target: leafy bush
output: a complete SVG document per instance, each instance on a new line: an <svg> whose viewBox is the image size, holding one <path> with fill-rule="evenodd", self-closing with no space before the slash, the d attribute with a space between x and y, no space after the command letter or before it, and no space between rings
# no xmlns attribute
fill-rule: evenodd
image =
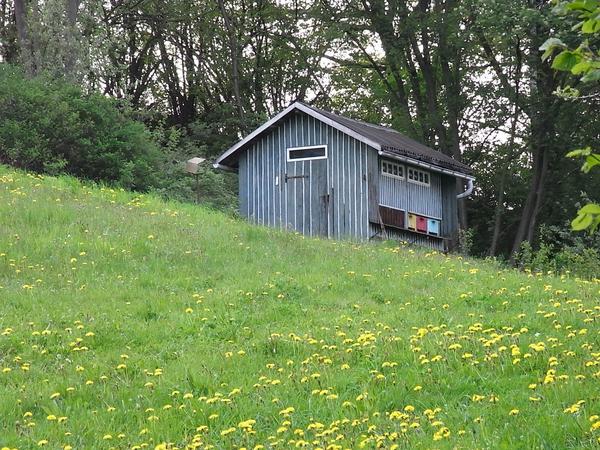
<svg viewBox="0 0 600 450"><path fill-rule="evenodd" d="M207 146L190 136L189 131L174 126L168 127L163 120L154 121L152 132L153 138L161 149L162 156L159 168L159 179L153 191L164 198L187 202L198 202L204 205L222 211L230 213L237 211L238 204L237 189L237 176L231 173L213 170L211 164L214 158ZM206 160L202 165L199 173L195 176L186 173L184 169L187 160L197 156L204 157ZM232 141L227 141L220 149L226 148Z"/></svg>
<svg viewBox="0 0 600 450"><path fill-rule="evenodd" d="M0 63L0 162L24 169L53 174L66 173L82 178L117 184L128 189L146 190L156 183L160 152L143 124L132 119L126 108L99 94L86 95L80 88L60 81L43 78L27 79L17 68Z"/></svg>
<svg viewBox="0 0 600 450"><path fill-rule="evenodd" d="M591 279L600 277L600 236L588 236L572 233L566 224L564 228L553 226L542 226L540 230L540 240L538 248L534 249L529 243L524 243L516 259L517 264L520 268L536 271L562 273L569 273L584 278Z"/></svg>

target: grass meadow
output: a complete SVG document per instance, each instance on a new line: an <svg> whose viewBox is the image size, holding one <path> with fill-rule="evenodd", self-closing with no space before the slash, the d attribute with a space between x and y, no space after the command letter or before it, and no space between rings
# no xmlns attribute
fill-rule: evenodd
<svg viewBox="0 0 600 450"><path fill-rule="evenodd" d="M312 239L255 226L200 207L161 201L153 197L83 184L71 178L41 177L0 167L0 449L59 449L308 448L319 449L507 448L598 448L600 444L600 282L507 270L494 263L445 255L393 243L361 244Z"/></svg>

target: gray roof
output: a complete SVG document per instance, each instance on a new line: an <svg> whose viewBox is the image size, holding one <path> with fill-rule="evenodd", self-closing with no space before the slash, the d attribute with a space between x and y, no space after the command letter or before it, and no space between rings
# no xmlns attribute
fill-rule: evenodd
<svg viewBox="0 0 600 450"><path fill-rule="evenodd" d="M472 170L469 166L441 152L426 146L415 140L410 138L391 128L360 121L352 119L320 109L310 105L304 105L311 109L371 140L378 143L384 151L412 158L438 166L443 167L465 173L471 174Z"/></svg>
<svg viewBox="0 0 600 450"><path fill-rule="evenodd" d="M438 167L440 171L448 170L458 176L463 173L467 178L472 178L472 169L467 165L456 160L449 156L428 147L410 138L391 128L368 123L352 119L339 115L299 102L295 102L219 156L213 165L217 168L231 169L237 166L237 152L243 149L265 132L275 126L291 112L298 110L314 117L366 143L372 148L392 157L395 155L408 161L418 161L433 167Z"/></svg>

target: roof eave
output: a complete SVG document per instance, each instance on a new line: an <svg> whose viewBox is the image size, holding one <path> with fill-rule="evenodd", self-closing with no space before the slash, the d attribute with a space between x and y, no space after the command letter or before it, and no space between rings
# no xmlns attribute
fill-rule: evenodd
<svg viewBox="0 0 600 450"><path fill-rule="evenodd" d="M384 155L388 157L426 168L433 171L469 180L475 180L475 177L467 173L457 170L449 169L413 158L386 151L382 147L380 143L376 142L322 114L306 105L299 102L294 102L289 106L257 129L231 147L215 160L213 167L220 169L232 171L237 171L237 169L224 162L236 152L241 149L255 138L278 122L294 110L299 110L332 127L364 143L378 151L379 155Z"/></svg>
<svg viewBox="0 0 600 450"><path fill-rule="evenodd" d="M465 179L474 181L475 177L469 174L464 173L456 170L449 169L433 164L422 161L412 158L396 154L397 153L387 152L383 150L379 150L378 153L380 156L384 156L401 161L425 168L432 171L441 173Z"/></svg>
<svg viewBox="0 0 600 450"><path fill-rule="evenodd" d="M222 165L223 162L232 155L280 120L296 109L303 112L328 125L374 148L378 151L382 149L380 144L365 137L351 129L325 116L305 105L299 102L295 102L244 138L231 147L220 156L217 159L213 165L215 167Z"/></svg>
<svg viewBox="0 0 600 450"><path fill-rule="evenodd" d="M213 168L231 172L238 172L238 169L234 167L222 164L216 162L212 165L213 167Z"/></svg>
<svg viewBox="0 0 600 450"><path fill-rule="evenodd" d="M220 156L217 159L213 165L215 167L219 166L226 159L246 144L265 131L275 123L285 116L295 108L296 103L294 103L276 115L264 124L255 130L247 136L235 144L227 150Z"/></svg>

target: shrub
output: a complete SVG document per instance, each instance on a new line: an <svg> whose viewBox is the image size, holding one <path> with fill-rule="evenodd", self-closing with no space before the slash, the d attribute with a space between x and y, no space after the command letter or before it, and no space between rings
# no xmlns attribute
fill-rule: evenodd
<svg viewBox="0 0 600 450"><path fill-rule="evenodd" d="M146 190L155 183L160 153L150 134L142 123L133 120L125 107L99 94L85 94L80 88L61 81L44 78L27 79L16 67L0 63L0 162L24 169L53 174L66 173L82 178L117 184L128 189Z"/></svg>
<svg viewBox="0 0 600 450"><path fill-rule="evenodd" d="M540 231L539 246L535 249L528 243L523 243L516 259L517 265L521 268L534 271L562 273L570 273L576 276L589 279L600 277L600 239L595 236L589 236L573 233L566 224L564 227L552 226L541 226Z"/></svg>
<svg viewBox="0 0 600 450"><path fill-rule="evenodd" d="M159 168L159 178L153 191L164 198L187 202L199 202L204 205L228 213L234 213L238 208L237 185L237 175L212 168L212 162L214 157L206 146L190 138L187 130L174 126L167 126L164 120L159 119L155 121L152 131L153 139L161 148L162 156ZM191 175L184 170L186 161L191 158L197 156L203 157L207 160L202 164L200 171L196 176Z"/></svg>

